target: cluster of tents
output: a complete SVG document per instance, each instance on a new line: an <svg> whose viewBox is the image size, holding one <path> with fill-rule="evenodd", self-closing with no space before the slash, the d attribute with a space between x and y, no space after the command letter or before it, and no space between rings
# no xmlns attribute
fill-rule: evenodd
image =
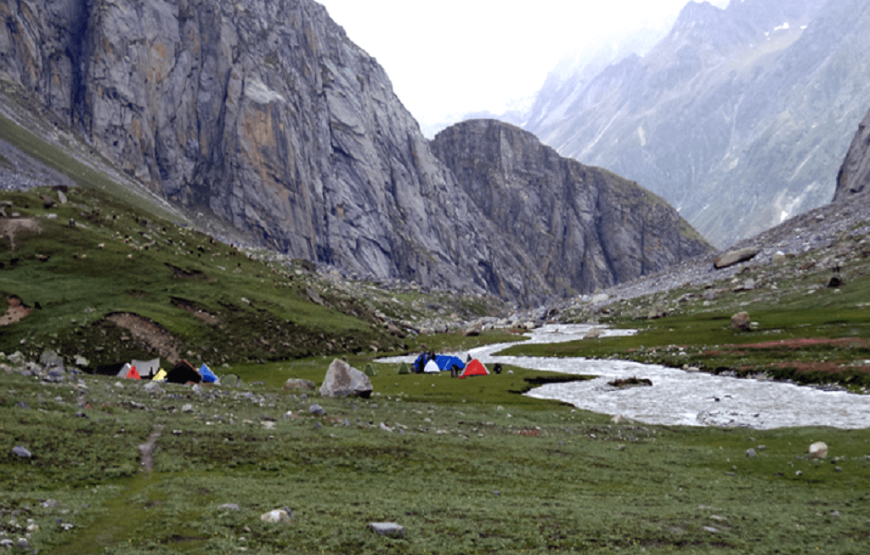
<svg viewBox="0 0 870 555"><path fill-rule="evenodd" d="M464 363L460 358L450 355L439 355L432 352L427 353L423 353L416 359L412 365L412 371L416 373L435 374L443 372L450 372L452 377L457 377L461 379L476 376L485 376L491 374L487 367L477 359L469 359ZM501 369L500 365L496 365L494 369L495 373L500 373Z"/></svg>
<svg viewBox="0 0 870 555"><path fill-rule="evenodd" d="M213 383L220 386L220 380L204 362L198 370L189 362L183 359L176 364L168 371L160 367L160 358L147 361L133 360L127 363L121 363L99 367L96 373L102 375L114 375L122 378L181 384Z"/></svg>

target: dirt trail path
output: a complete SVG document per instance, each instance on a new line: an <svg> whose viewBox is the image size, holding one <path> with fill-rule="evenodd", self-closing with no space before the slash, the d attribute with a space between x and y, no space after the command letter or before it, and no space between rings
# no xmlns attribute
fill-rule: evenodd
<svg viewBox="0 0 870 555"><path fill-rule="evenodd" d="M8 300L8 308L0 317L0 327L11 325L22 320L30 314L32 310L31 308L25 306L19 297L10 297Z"/></svg>
<svg viewBox="0 0 870 555"><path fill-rule="evenodd" d="M153 452L156 446L156 443L160 436L163 430L163 426L156 426L153 431L149 436L146 442L137 446L146 472L151 472L153 469Z"/></svg>

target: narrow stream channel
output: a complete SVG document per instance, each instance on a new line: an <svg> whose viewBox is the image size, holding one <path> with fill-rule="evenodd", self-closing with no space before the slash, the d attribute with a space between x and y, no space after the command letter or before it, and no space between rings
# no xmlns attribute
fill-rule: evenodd
<svg viewBox="0 0 870 555"><path fill-rule="evenodd" d="M870 428L870 396L823 390L811 387L764 380L731 378L625 361L571 358L519 357L496 355L511 344L497 344L470 350L468 354L479 359L489 367L497 363L530 369L600 377L587 381L545 385L527 393L530 397L563 401L582 409L610 415L618 415L649 424L730 427L745 427L759 429L812 426L829 426L844 429ZM529 341L536 343L555 343L580 339L590 330L592 326L570 325L550 325L531 332ZM612 380L632 377L652 380L652 386L618 389L608 385ZM604 330L602 337L634 333L626 330ZM410 360L406 357L389 361Z"/></svg>

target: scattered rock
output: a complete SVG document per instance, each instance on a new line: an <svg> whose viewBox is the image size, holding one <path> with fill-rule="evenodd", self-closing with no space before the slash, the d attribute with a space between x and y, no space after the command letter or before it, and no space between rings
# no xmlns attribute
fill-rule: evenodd
<svg viewBox="0 0 870 555"><path fill-rule="evenodd" d="M667 307L661 307L657 306L650 309L648 313L648 319L652 320L655 319L659 319L667 317L669 313Z"/></svg>
<svg viewBox="0 0 870 555"><path fill-rule="evenodd" d="M382 431L389 432L391 433L393 431L392 428L391 428L384 423L382 422L379 427Z"/></svg>
<svg viewBox="0 0 870 555"><path fill-rule="evenodd" d="M751 320L749 314L746 312L741 312L732 316L731 321L731 328L738 331L751 331Z"/></svg>
<svg viewBox="0 0 870 555"><path fill-rule="evenodd" d="M164 393L158 382L150 381L144 385L143 390L150 394L155 394Z"/></svg>
<svg viewBox="0 0 870 555"><path fill-rule="evenodd" d="M644 378L630 377L632 378L621 379L617 379L607 383L609 385L618 388L639 387L651 387L653 384L651 380Z"/></svg>
<svg viewBox="0 0 870 555"><path fill-rule="evenodd" d="M809 447L808 452L811 458L826 458L828 454L828 446L823 442L816 442Z"/></svg>
<svg viewBox="0 0 870 555"><path fill-rule="evenodd" d="M30 549L30 545L27 539L23 538L19 538L15 545L17 549L22 550L28 550Z"/></svg>
<svg viewBox="0 0 870 555"><path fill-rule="evenodd" d="M45 500L47 501L42 502L41 506L44 508L51 508L55 507L59 504L56 500L52 499Z"/></svg>
<svg viewBox="0 0 870 555"><path fill-rule="evenodd" d="M12 449L12 453L18 457L23 458L30 459L32 456L31 452L25 448L21 446L17 446Z"/></svg>
<svg viewBox="0 0 870 555"><path fill-rule="evenodd" d="M753 458L757 456L757 453L755 449L751 448L746 451L746 457L751 458Z"/></svg>
<svg viewBox="0 0 870 555"><path fill-rule="evenodd" d="M193 408L192 404L186 404L181 408L182 412L187 413L192 413L194 409Z"/></svg>
<svg viewBox="0 0 870 555"><path fill-rule="evenodd" d="M831 277L827 285L828 288L838 288L844 285L844 282L841 276L838 274Z"/></svg>
<svg viewBox="0 0 870 555"><path fill-rule="evenodd" d="M339 359L335 359L330 366L327 372L320 390L321 397L341 397L356 396L366 398L370 398L373 388L370 379L362 372L353 368L345 362Z"/></svg>
<svg viewBox="0 0 870 555"><path fill-rule="evenodd" d="M228 510L239 511L241 507L237 504L233 503L227 503L221 505L216 508L220 509L224 509Z"/></svg>
<svg viewBox="0 0 870 555"><path fill-rule="evenodd" d="M284 385L284 390L293 390L314 391L316 387L315 383L309 380L299 379L295 379L291 378L286 381Z"/></svg>
<svg viewBox="0 0 870 555"><path fill-rule="evenodd" d="M403 537L405 533L404 527L395 523L369 523L368 528L378 535L393 537Z"/></svg>
<svg viewBox="0 0 870 555"><path fill-rule="evenodd" d="M310 406L309 411L312 415L317 415L321 416L326 414L326 411L318 404L314 404Z"/></svg>
<svg viewBox="0 0 870 555"><path fill-rule="evenodd" d="M283 509L278 509L262 514L260 518L263 521L269 523L283 523L288 524L292 522L293 515L291 510L285 508Z"/></svg>
<svg viewBox="0 0 870 555"><path fill-rule="evenodd" d="M760 251L757 247L748 247L743 249L727 252L714 261L714 267L717 269L724 269L749 260L757 256Z"/></svg>

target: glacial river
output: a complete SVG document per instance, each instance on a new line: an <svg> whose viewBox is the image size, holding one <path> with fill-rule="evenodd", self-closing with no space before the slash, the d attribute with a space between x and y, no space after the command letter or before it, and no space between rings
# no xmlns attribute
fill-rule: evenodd
<svg viewBox="0 0 870 555"><path fill-rule="evenodd" d="M470 350L468 354L479 359L489 368L498 363L536 370L595 376L594 380L541 386L526 394L534 398L560 400L582 409L614 416L618 415L649 424L733 427L761 429L810 426L829 426L844 429L870 428L870 395L823 391L815 388L762 380L732 378L625 361L501 356L497 353L512 345L498 344ZM582 339L592 326L572 325L548 325L529 334L529 343L555 343ZM631 377L644 378L652 380L653 386L616 389L607 384L615 379ZM602 337L634 333L626 330L603 330ZM415 357L396 357L381 362L412 362Z"/></svg>

